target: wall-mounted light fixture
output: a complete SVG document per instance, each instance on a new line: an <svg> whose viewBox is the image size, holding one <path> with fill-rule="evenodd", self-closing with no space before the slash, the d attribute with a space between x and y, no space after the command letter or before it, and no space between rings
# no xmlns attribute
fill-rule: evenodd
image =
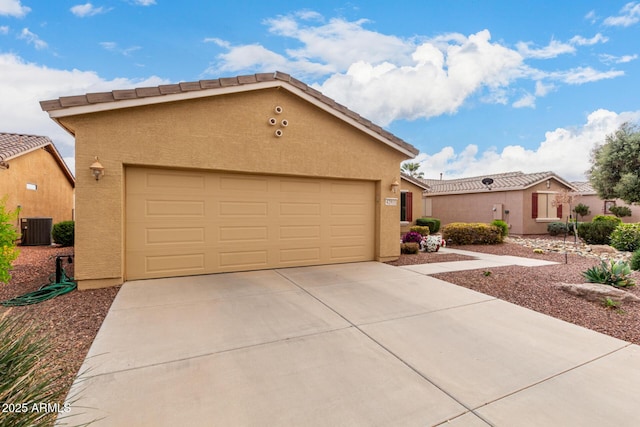
<svg viewBox="0 0 640 427"><path fill-rule="evenodd" d="M550 182L549 178L546 182L546 188L549 189L550 187Z"/></svg>
<svg viewBox="0 0 640 427"><path fill-rule="evenodd" d="M8 163L4 161L0 161L0 169L9 169L9 165Z"/></svg>
<svg viewBox="0 0 640 427"><path fill-rule="evenodd" d="M104 174L104 169L103 165L99 162L97 155L94 162L90 167L91 172L94 177L95 177L96 181L100 179Z"/></svg>
<svg viewBox="0 0 640 427"><path fill-rule="evenodd" d="M399 190L400 185L397 179L395 179L393 183L390 186L390 188L393 193L397 193L398 188Z"/></svg>

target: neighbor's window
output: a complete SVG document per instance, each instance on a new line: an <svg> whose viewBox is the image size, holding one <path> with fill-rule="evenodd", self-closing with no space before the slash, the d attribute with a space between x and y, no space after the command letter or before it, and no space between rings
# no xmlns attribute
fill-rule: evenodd
<svg viewBox="0 0 640 427"><path fill-rule="evenodd" d="M562 204L556 204L555 199L556 193L532 193L532 218L541 220L548 219L555 219L562 218Z"/></svg>
<svg viewBox="0 0 640 427"><path fill-rule="evenodd" d="M604 202L604 214L612 214L611 210L610 209L611 207L615 207L616 206L616 202L611 200L608 200Z"/></svg>
<svg viewBox="0 0 640 427"><path fill-rule="evenodd" d="M401 215L400 220L404 222L412 222L412 192L401 192Z"/></svg>
<svg viewBox="0 0 640 427"><path fill-rule="evenodd" d="M37 189L37 184L29 183L26 184L26 189L36 191Z"/></svg>

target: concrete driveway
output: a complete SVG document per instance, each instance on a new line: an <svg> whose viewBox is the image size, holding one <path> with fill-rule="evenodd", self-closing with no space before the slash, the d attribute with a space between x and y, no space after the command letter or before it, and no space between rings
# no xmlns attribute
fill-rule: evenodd
<svg viewBox="0 0 640 427"><path fill-rule="evenodd" d="M445 424L449 426L637 426L640 420L640 347L432 278L412 267L399 268L379 263L360 263L129 282L122 287L85 361L83 379L77 380L71 391L72 417L60 420L74 425L97 419L96 426L424 426Z"/></svg>

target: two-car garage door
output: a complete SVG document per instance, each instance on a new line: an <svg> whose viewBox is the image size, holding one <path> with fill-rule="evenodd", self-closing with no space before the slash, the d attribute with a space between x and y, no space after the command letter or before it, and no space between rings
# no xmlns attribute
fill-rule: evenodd
<svg viewBox="0 0 640 427"><path fill-rule="evenodd" d="M374 256L375 188L374 182L173 170L131 167L126 169L126 280L163 277L372 260Z"/></svg>

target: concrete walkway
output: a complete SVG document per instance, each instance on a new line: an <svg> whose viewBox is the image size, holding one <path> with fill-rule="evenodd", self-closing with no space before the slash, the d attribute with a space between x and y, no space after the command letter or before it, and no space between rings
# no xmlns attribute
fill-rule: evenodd
<svg viewBox="0 0 640 427"><path fill-rule="evenodd" d="M73 425L96 419L95 426L433 426L638 426L640 418L640 347L630 344L425 275L449 269L485 268L508 264L539 265L540 261L472 253L478 260L398 268L373 262L129 282L121 288L82 368L84 380L76 381L71 391L72 417L61 420Z"/></svg>

